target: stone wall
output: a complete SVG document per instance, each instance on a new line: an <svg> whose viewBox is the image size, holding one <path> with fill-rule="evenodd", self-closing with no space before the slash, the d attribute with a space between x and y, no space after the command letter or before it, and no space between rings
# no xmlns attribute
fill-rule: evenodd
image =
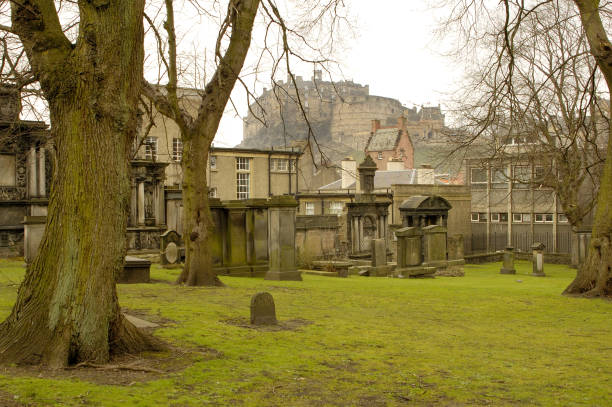
<svg viewBox="0 0 612 407"><path fill-rule="evenodd" d="M302 261L312 260L336 255L339 249L339 217L335 215L302 216L296 216L296 246L298 259Z"/></svg>

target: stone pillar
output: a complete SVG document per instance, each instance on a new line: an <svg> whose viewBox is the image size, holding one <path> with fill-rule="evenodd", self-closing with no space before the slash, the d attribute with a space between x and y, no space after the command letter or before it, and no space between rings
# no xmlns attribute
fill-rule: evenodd
<svg viewBox="0 0 612 407"><path fill-rule="evenodd" d="M137 205L138 225L145 225L145 186L143 180L139 180L138 183Z"/></svg>
<svg viewBox="0 0 612 407"><path fill-rule="evenodd" d="M38 192L37 185L37 169L36 160L37 156L35 147L31 147L27 155L27 159L28 189L28 194L29 198L36 197Z"/></svg>
<svg viewBox="0 0 612 407"><path fill-rule="evenodd" d="M505 250L503 256L503 265L500 271L500 274L516 274L516 271L514 267L514 259L515 255L514 252L514 248L510 246L508 246Z"/></svg>
<svg viewBox="0 0 612 407"><path fill-rule="evenodd" d="M364 237L363 220L363 216L359 216L358 219L358 240L357 238L358 246L358 251L360 252L364 250L366 250L366 248L362 247L362 245Z"/></svg>
<svg viewBox="0 0 612 407"><path fill-rule="evenodd" d="M34 258L39 248L45 228L46 217L42 216L26 216L23 223L24 225L24 259L26 263L30 263Z"/></svg>
<svg viewBox="0 0 612 407"><path fill-rule="evenodd" d="M464 242L463 235L459 234L447 238L447 242L448 246L448 260L459 260L464 259Z"/></svg>
<svg viewBox="0 0 612 407"><path fill-rule="evenodd" d="M296 266L295 241L295 222L297 202L292 196L277 196L268 199L269 211L268 217L269 255L269 269L265 276L265 280L287 280L302 281L301 275Z"/></svg>
<svg viewBox="0 0 612 407"><path fill-rule="evenodd" d="M155 217L156 215L155 225L165 225L166 222L165 217L165 203L164 188L163 179L158 179L156 186L156 203L155 201L156 208Z"/></svg>
<svg viewBox="0 0 612 407"><path fill-rule="evenodd" d="M138 192L137 185L134 179L132 179L131 182L130 208L130 216L128 226L136 226L138 221Z"/></svg>
<svg viewBox="0 0 612 407"><path fill-rule="evenodd" d="M45 147L40 147L37 155L38 161L37 160L38 166L38 189L37 187L39 197L46 197L46 190L45 157Z"/></svg>
<svg viewBox="0 0 612 407"><path fill-rule="evenodd" d="M533 255L533 267L532 276L542 277L546 276L544 272L543 254L545 246L541 243L537 242L532 245Z"/></svg>

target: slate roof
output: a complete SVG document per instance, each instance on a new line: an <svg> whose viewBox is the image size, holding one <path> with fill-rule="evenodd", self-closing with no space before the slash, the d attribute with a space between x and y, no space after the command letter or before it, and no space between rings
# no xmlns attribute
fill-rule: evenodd
<svg viewBox="0 0 612 407"><path fill-rule="evenodd" d="M401 135L401 130L397 128L389 128L385 129L378 129L375 133L371 135L366 148L366 151L387 151L394 150L398 143Z"/></svg>
<svg viewBox="0 0 612 407"><path fill-rule="evenodd" d="M404 169L406 170L384 171L376 171L374 179L374 189L380 189L389 188L394 184L417 184L417 169ZM342 180L340 179L321 187L319 190L327 191L334 190L338 190L342 189ZM353 182L348 189L355 189L355 182Z"/></svg>

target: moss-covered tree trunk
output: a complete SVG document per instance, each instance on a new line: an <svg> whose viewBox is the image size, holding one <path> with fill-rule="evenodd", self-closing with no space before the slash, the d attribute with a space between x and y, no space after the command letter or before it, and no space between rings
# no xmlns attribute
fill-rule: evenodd
<svg viewBox="0 0 612 407"><path fill-rule="evenodd" d="M183 178L182 189L183 209L183 226L186 251L185 268L177 280L188 285L202 285L215 286L222 285L212 268L212 259L209 241L213 231L208 199L208 192L206 175L209 150L216 133L226 105L242 68L251 43L251 35L260 0L229 0L226 18L222 25L223 29L219 32L218 45L222 43L230 27L231 33L227 48L222 56L218 49L218 67L211 79L206 85L198 111L197 117L191 117L179 104L177 93L176 37L174 27L173 0L166 0L167 19L164 27L168 34L169 80L166 96L145 82L143 86L143 92L155 105L162 114L173 119L180 129L183 142L183 156L182 160ZM234 176L234 174L222 174L222 176Z"/></svg>
<svg viewBox="0 0 612 407"><path fill-rule="evenodd" d="M143 54L143 20L144 0L128 0L80 2L80 30L76 45L64 38L52 0L12 2L13 28L18 32L49 104L53 139L57 157L51 189L46 228L38 253L28 268L12 312L0 327L0 362L39 363L59 367L82 361L105 362L115 352L133 352L154 347L154 340L140 332L121 315L115 285L116 277L122 266L125 253L125 234L129 201L129 151L136 129L136 110L142 76Z"/></svg>
<svg viewBox="0 0 612 407"><path fill-rule="evenodd" d="M612 164L612 128L609 127L607 152L598 195L591 241L587 257L579 269L576 278L565 291L566 294L578 294L586 296L612 296ZM599 15L599 0L574 0L579 10L584 30L589 43L590 49L606 81L609 90L612 89L612 47ZM612 102L610 106L612 112Z"/></svg>
<svg viewBox="0 0 612 407"><path fill-rule="evenodd" d="M209 242L212 233L214 233L209 206L207 182L207 170L209 143L205 138L183 133L184 146L182 167L183 171L182 191L183 201L183 222L186 257L185 267L179 281L191 286L219 286L223 285L214 272Z"/></svg>

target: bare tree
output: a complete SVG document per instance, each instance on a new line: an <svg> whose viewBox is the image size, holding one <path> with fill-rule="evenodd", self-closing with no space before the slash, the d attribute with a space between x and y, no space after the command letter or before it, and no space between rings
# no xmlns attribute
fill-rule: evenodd
<svg viewBox="0 0 612 407"><path fill-rule="evenodd" d="M488 143L488 156L549 165L545 174L528 174L528 181L551 187L555 190L572 225L579 225L596 205L592 241L588 256L566 293L590 296L612 295L611 262L612 215L609 196L612 186L612 162L610 157L609 90L612 83L612 50L602 19L609 22L609 4L588 0L583 1L555 0L528 2L517 0L504 0L501 8L486 1L463 1L454 4L453 12L447 23L453 24L465 51L482 67L473 78L471 92L478 92L478 97L468 97L463 110L468 124L459 143L466 145ZM520 140L518 145L509 149L508 140ZM525 174L507 174L516 181Z"/></svg>
<svg viewBox="0 0 612 407"><path fill-rule="evenodd" d="M23 80L37 80L49 107L53 144L57 159L53 177L45 232L37 255L28 267L11 314L0 326L0 362L42 363L56 368L83 361L104 362L114 353L138 351L153 348L157 342L137 329L121 315L114 281L123 265L129 196L129 154L137 129L136 113L142 78L144 0L57 2L49 0L10 1L10 24L0 28L18 40L27 59L28 71Z"/></svg>
<svg viewBox="0 0 612 407"><path fill-rule="evenodd" d="M264 29L264 45L259 61L254 69L256 76L259 72L259 65L264 58L272 59L272 79L282 63L294 86L298 87L291 69L291 61L295 60L316 65L328 61L306 39L325 19L326 14L337 16L336 9L341 6L341 0L305 1L307 11L299 27L291 27L273 0L231 0L227 2L227 9L219 29L214 49L215 70L200 95L201 100L196 114L192 114L181 105L177 90L181 75L177 60L177 39L174 17L174 0L165 0L165 21L163 25L165 34L156 29L153 20L149 19L158 42L158 49L162 51L160 58L165 66L168 81L163 90L144 81L143 93L155 106L159 112L175 121L179 128L183 142L182 170L183 226L185 233L186 256L185 267L178 281L191 285L221 285L213 270L209 242L212 229L212 222L208 204L207 171L208 155L226 105L236 82L243 86L249 98L253 95L240 75L249 49L255 20L259 11ZM315 57L307 58L308 52L298 53L294 40L315 53ZM307 118L300 99L300 93L296 92L295 97L306 122ZM326 33L326 38L333 38L333 27L337 24L332 16L331 27ZM317 143L311 130L307 139Z"/></svg>

